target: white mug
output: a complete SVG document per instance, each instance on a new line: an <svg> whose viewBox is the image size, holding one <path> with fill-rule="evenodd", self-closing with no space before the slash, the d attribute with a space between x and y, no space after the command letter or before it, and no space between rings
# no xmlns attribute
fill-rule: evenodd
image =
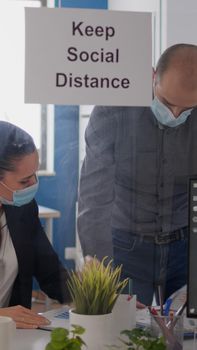
<svg viewBox="0 0 197 350"><path fill-rule="evenodd" d="M0 349L3 350L11 350L14 348L13 345L13 340L16 328L15 322L10 317L0 316Z"/></svg>

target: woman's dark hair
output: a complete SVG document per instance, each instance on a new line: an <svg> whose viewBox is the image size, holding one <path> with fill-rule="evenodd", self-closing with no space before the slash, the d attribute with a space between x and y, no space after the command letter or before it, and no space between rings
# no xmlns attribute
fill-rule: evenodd
<svg viewBox="0 0 197 350"><path fill-rule="evenodd" d="M26 155L33 153L36 149L34 142L31 136L27 132L13 124L4 121L0 121L0 179L3 178L5 171L15 171L16 161L21 159Z"/></svg>

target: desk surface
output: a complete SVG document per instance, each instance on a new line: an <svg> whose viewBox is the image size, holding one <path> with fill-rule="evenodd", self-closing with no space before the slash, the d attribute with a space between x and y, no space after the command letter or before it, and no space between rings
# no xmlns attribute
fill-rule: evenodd
<svg viewBox="0 0 197 350"><path fill-rule="evenodd" d="M35 330L16 330L16 335L14 341L14 350L45 350L45 345L49 342L50 338L50 333L49 331ZM189 350L193 349L193 340L185 340L184 343L183 350Z"/></svg>
<svg viewBox="0 0 197 350"><path fill-rule="evenodd" d="M23 330L17 329L14 341L14 350L45 350L46 343L47 344L50 340L50 333L49 331L35 330Z"/></svg>
<svg viewBox="0 0 197 350"><path fill-rule="evenodd" d="M42 218L59 218L60 216L60 211L50 208L38 205L40 206L38 206L39 210L39 217Z"/></svg>

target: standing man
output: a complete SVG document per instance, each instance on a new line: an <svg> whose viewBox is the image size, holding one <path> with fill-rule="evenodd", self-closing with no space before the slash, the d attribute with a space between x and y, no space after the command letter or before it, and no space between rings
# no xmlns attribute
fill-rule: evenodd
<svg viewBox="0 0 197 350"><path fill-rule="evenodd" d="M151 107L95 107L91 116L86 132L86 155L81 172L79 200L78 231L84 255L96 255L99 260L106 255L114 257L114 264L123 265L123 277L130 277L133 281L133 293L137 294L138 300L147 305L151 305L154 292L159 284L163 287L164 299L186 283L187 269L188 199L187 187L189 177L197 173L197 46L188 44L177 44L167 49L159 59L154 76L154 97Z"/></svg>

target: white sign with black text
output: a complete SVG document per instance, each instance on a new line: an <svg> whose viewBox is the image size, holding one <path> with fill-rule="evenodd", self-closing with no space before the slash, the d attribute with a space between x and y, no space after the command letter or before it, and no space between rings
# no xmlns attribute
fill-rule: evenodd
<svg viewBox="0 0 197 350"><path fill-rule="evenodd" d="M151 13L124 12L101 10L54 8L25 8L26 32L26 54L25 77L25 102L30 103L55 104L74 104L111 105L124 105L147 106L151 104L152 96L152 68L151 59L152 55L151 38Z"/></svg>

